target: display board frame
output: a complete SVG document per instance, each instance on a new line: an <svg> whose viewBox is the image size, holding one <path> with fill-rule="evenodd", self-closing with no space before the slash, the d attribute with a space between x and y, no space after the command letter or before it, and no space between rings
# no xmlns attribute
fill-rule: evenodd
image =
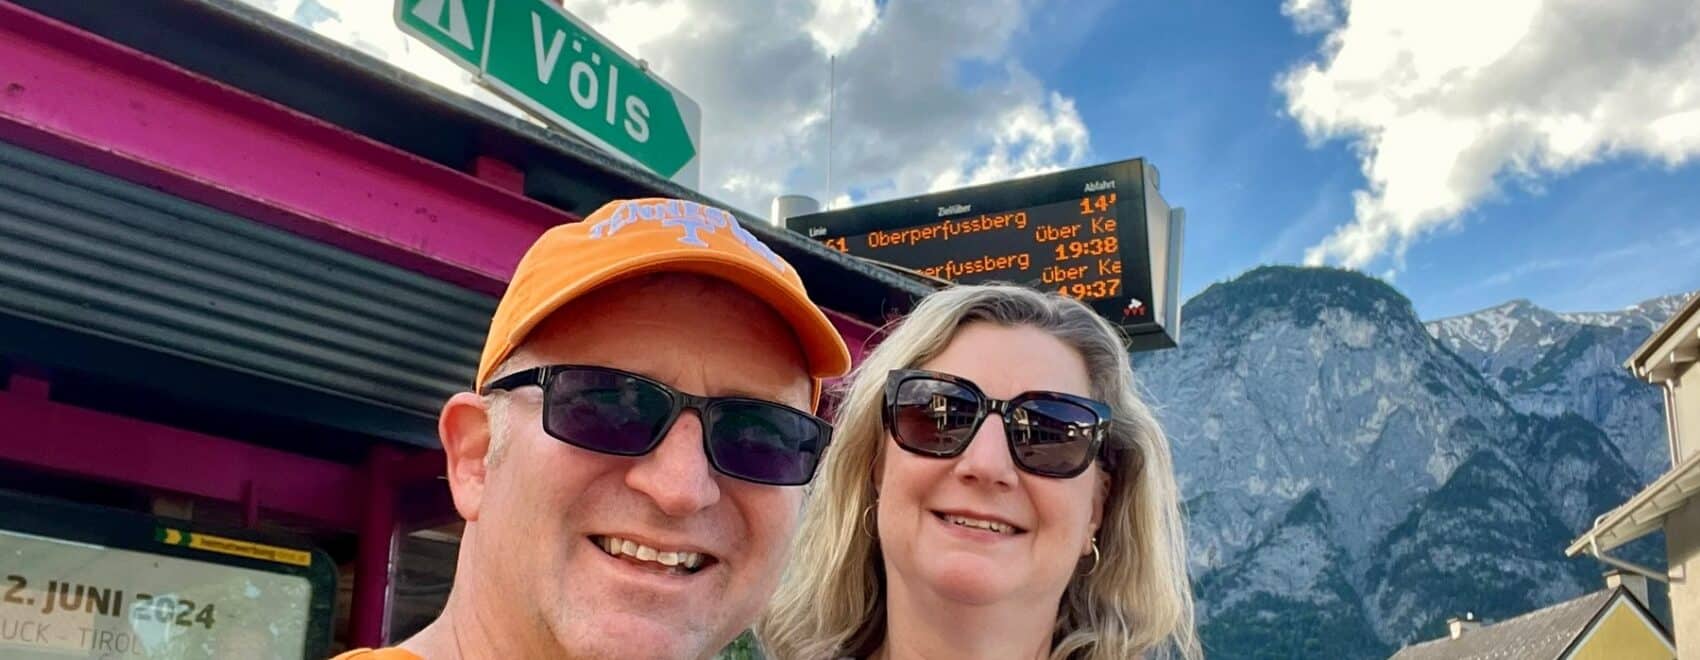
<svg viewBox="0 0 1700 660"><path fill-rule="evenodd" d="M1128 333L1131 351L1176 347L1179 337L1178 281L1184 210L1170 208L1157 189L1157 171L1142 158L1126 160L787 218L786 228L839 251L956 282L1004 281L1044 290L1069 292L1069 279L1060 287L1050 279L1063 273L1024 265L1013 275L1003 258L1020 256L1028 263L1048 262L1060 264L1065 257L1064 245L1077 249L1084 245L1085 256L1101 257L1102 238L1116 238L1116 294L1091 297L1092 287L1108 280L1086 275L1086 304ZM997 226L1000 235L997 253L953 252L950 240L953 228ZM1069 232L1055 243L1038 235L1040 224L1020 229L1034 235L1019 236L1000 219L1020 213L1024 223L1042 221L1026 212L1042 208ZM1098 226L1086 211L1071 220L1060 217L1059 205L1078 202L1085 209L1108 198L1113 201L1103 215L1114 220L1113 229L1084 232L1081 228ZM942 262L953 266L959 262L1005 268L992 271L1004 276L953 277L948 268L926 268ZM1072 261L1092 269L1101 267L1089 261ZM974 242L972 233L969 240L958 239L957 246ZM1051 249L1057 250L1055 263L1048 259Z"/></svg>
<svg viewBox="0 0 1700 660"><path fill-rule="evenodd" d="M55 541L155 555L306 579L311 592L303 648L305 659L314 660L328 656L333 634L337 580L335 564L327 553L299 540L248 530L223 527L84 504L0 488L0 530ZM201 539L218 544L220 551L207 550Z"/></svg>

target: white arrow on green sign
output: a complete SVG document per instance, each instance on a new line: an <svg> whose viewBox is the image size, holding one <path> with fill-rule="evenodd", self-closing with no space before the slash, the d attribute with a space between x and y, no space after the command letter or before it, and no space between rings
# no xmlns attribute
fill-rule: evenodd
<svg viewBox="0 0 1700 660"><path fill-rule="evenodd" d="M508 100L612 152L619 154L665 177L693 188L697 186L700 111L695 102L653 75L618 48L548 0L396 0L395 19L399 27L478 76L480 81Z"/></svg>

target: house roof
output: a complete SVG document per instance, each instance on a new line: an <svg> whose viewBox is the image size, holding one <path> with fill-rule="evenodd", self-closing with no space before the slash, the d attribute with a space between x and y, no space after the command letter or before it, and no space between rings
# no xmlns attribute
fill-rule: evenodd
<svg viewBox="0 0 1700 660"><path fill-rule="evenodd" d="M893 313L906 313L914 302L934 289L932 284L838 252L609 155L577 139L467 98L366 54L235 0L128 0L123 3L62 2L57 0L9 0L30 10L151 55L208 78L277 103L365 137L459 171L465 171L476 156L490 156L515 165L525 173L524 195L582 218L610 199L657 196L692 200L732 210L744 226L792 264L807 283L817 303L878 327Z"/></svg>
<svg viewBox="0 0 1700 660"><path fill-rule="evenodd" d="M1585 552L1590 554L1603 553L1662 528L1665 515L1680 507L1700 493L1700 453L1696 453L1649 485L1622 505L1598 517L1593 527L1578 538L1566 549L1566 555L1572 557Z"/></svg>
<svg viewBox="0 0 1700 660"><path fill-rule="evenodd" d="M1532 658L1558 658L1593 622L1616 596L1629 597L1622 589L1605 589L1467 632L1455 639L1446 637L1405 647L1393 655L1389 660L1504 660Z"/></svg>
<svg viewBox="0 0 1700 660"><path fill-rule="evenodd" d="M1665 516L1694 498L1700 491L1700 453L1688 457L1622 505L1597 517L1594 526L1575 540L1566 550L1567 557L1585 553L1598 555L1662 528ZM1652 383L1659 383L1674 377L1679 367L1700 358L1700 294L1694 294L1669 320L1632 353L1624 365L1637 377Z"/></svg>
<svg viewBox="0 0 1700 660"><path fill-rule="evenodd" d="M1655 384L1674 377L1679 365L1700 359L1700 293L1690 295L1686 303L1661 327L1651 335L1630 356L1623 365L1636 376Z"/></svg>

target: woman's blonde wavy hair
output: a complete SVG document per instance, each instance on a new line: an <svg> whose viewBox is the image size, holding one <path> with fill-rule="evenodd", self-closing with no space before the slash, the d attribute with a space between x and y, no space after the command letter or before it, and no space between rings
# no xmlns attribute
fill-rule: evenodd
<svg viewBox="0 0 1700 660"><path fill-rule="evenodd" d="M862 512L874 502L872 472L886 436L880 418L887 372L920 365L942 352L962 325L975 322L1032 327L1047 332L1081 354L1088 368L1094 396L1114 410L1108 445L1118 452L1097 540L1102 560L1091 570L1078 572L1064 592L1053 638L1052 660L1122 660L1139 657L1203 657L1194 629L1194 608L1186 567L1184 531L1170 450L1164 433L1138 394L1122 333L1082 303L1061 296L1010 285L955 286L926 297L852 373L836 416L836 435L809 497L787 573L756 633L769 655L780 660L820 660L871 655L884 640L884 573L876 542L863 529Z"/></svg>

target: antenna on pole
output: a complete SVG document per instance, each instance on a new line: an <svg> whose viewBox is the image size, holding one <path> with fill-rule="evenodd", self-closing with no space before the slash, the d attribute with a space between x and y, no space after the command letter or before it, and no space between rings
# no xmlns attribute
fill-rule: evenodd
<svg viewBox="0 0 1700 660"><path fill-rule="evenodd" d="M834 198L832 175L832 166L834 145L833 136L833 125L835 106L835 93L836 89L835 78L835 54L829 57L829 95L828 126L828 149L826 167L827 188L825 198L827 210L833 210Z"/></svg>

